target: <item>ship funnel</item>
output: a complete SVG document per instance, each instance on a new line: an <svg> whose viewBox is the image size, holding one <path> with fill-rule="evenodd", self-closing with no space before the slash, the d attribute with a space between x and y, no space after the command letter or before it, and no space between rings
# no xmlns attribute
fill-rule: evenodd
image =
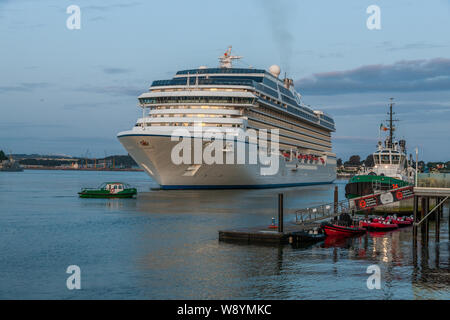
<svg viewBox="0 0 450 320"><path fill-rule="evenodd" d="M289 89L292 85L293 87L293 79L285 78L284 81L284 85L286 89Z"/></svg>

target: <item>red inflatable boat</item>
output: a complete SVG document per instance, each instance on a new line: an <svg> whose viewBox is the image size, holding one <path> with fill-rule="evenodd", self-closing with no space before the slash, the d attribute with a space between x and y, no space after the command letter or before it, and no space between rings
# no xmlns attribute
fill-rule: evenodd
<svg viewBox="0 0 450 320"><path fill-rule="evenodd" d="M372 222L368 223L367 229L371 231L388 231L393 230L398 228L398 225L393 223L385 222Z"/></svg>
<svg viewBox="0 0 450 320"><path fill-rule="evenodd" d="M352 226L348 227L347 226L343 226L327 223L322 223L322 228L327 236L342 236L340 237L359 235L366 233L366 229Z"/></svg>
<svg viewBox="0 0 450 320"><path fill-rule="evenodd" d="M399 219L392 219L390 222L394 224L397 224L399 228L404 227L410 226L412 225L412 221Z"/></svg>

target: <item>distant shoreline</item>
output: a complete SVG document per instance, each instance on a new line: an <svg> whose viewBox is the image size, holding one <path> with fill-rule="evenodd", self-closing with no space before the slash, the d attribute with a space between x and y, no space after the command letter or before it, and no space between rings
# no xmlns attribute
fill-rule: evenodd
<svg viewBox="0 0 450 320"><path fill-rule="evenodd" d="M142 172L145 170L138 168L75 168L67 167L69 168L55 167L24 167L24 170L53 170L74 171L123 171L138 172Z"/></svg>

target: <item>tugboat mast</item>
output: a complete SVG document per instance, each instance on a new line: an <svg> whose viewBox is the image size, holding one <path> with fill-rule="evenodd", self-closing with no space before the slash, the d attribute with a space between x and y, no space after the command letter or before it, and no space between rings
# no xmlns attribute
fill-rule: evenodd
<svg viewBox="0 0 450 320"><path fill-rule="evenodd" d="M390 110L388 114L389 116L389 120L388 118L389 124L389 138L387 147L390 148L392 148L393 144L394 134L395 127L394 129L393 122L395 121L399 121L393 119L393 115L395 114L393 111L393 106L395 103L393 102L394 98L390 98Z"/></svg>

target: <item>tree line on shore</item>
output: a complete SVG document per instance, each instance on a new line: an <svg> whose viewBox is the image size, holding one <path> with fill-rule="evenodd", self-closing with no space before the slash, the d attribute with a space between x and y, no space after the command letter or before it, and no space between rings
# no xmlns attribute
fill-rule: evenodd
<svg viewBox="0 0 450 320"><path fill-rule="evenodd" d="M33 155L25 157L16 156L15 156L21 165L46 166L51 167L67 165L71 163L76 163L82 166L100 166L104 165L108 167L114 166L117 167L128 168L137 167L136 162L128 155L115 155L97 159L76 157L72 158L70 157L64 158L53 156L49 156ZM358 169L363 166L368 167L374 167L374 162L372 154L369 154L364 161L359 155L353 155L345 162L340 158L337 159L337 166L338 170L343 171L354 169ZM430 162L418 161L418 167L420 171L431 171L450 172L450 161L444 162ZM0 161L8 160L8 156L0 149ZM415 162L413 161L412 165L415 169Z"/></svg>
<svg viewBox="0 0 450 320"><path fill-rule="evenodd" d="M13 158L22 165L29 166L58 167L63 166L71 166L72 164L76 164L80 167L105 167L109 168L113 167L120 168L128 168L137 167L137 163L128 155L114 155L101 158L85 158L79 157L39 155L13 155ZM7 160L8 158L2 150L0 150L0 161Z"/></svg>

